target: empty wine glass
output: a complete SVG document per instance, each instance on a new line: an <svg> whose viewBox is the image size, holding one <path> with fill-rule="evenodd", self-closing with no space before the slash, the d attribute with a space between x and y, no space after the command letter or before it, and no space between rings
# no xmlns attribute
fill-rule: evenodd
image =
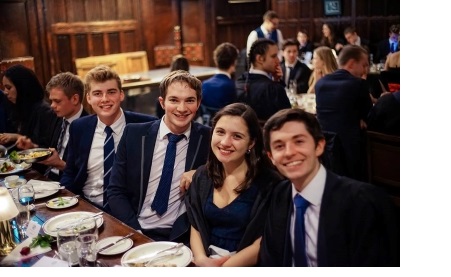
<svg viewBox="0 0 451 277"><path fill-rule="evenodd" d="M30 184L22 184L18 189L18 200L21 205L25 207L25 209L19 209L19 214L18 218L20 222L19 224L20 228L20 231L21 235L24 235L27 227L30 220L30 204L33 204L35 199L35 192L33 186ZM25 216L26 213L26 218Z"/></svg>
<svg viewBox="0 0 451 277"><path fill-rule="evenodd" d="M76 229L71 227L64 228L58 229L57 234L57 242L59 258L63 260L68 262L69 267L78 263L78 258L76 246L76 240L78 236L78 233Z"/></svg>
<svg viewBox="0 0 451 277"><path fill-rule="evenodd" d="M97 266L97 249L96 245L98 238L98 232L97 221L96 217L90 217L81 220L77 226L76 229L78 233L77 240L77 253L79 261L79 265L82 267L93 267Z"/></svg>

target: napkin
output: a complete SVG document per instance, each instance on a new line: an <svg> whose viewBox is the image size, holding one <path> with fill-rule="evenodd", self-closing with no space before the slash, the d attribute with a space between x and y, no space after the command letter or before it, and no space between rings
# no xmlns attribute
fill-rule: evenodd
<svg viewBox="0 0 451 277"><path fill-rule="evenodd" d="M53 184L60 185L60 183L55 181L44 181L35 179L31 179L26 183L29 184L33 184L31 185L40 184Z"/></svg>
<svg viewBox="0 0 451 277"><path fill-rule="evenodd" d="M5 265L18 262L22 260L25 260L31 257L45 253L51 251L51 247L47 247L43 248L40 246L38 246L34 248L30 248L30 252L27 256L22 256L20 253L23 247L29 247L32 241L32 238L28 238L20 244L16 246L16 248L7 256L2 260L0 264Z"/></svg>
<svg viewBox="0 0 451 277"><path fill-rule="evenodd" d="M209 257L212 258L218 258L226 256L231 256L237 253L235 252L237 251L231 252L225 249L212 245L210 245L209 248L209 250L211 254Z"/></svg>

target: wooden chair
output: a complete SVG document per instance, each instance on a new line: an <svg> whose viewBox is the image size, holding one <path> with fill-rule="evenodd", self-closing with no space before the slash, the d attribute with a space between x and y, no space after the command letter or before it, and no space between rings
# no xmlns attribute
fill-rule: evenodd
<svg viewBox="0 0 451 277"><path fill-rule="evenodd" d="M369 182L374 185L379 186L386 190L393 200L396 205L400 206L400 137L369 131L367 133L367 148L368 172Z"/></svg>

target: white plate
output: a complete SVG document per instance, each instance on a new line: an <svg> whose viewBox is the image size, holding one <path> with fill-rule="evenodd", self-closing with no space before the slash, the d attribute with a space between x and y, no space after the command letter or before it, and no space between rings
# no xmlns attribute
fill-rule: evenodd
<svg viewBox="0 0 451 277"><path fill-rule="evenodd" d="M35 191L35 199L41 199L55 194L59 191L60 185L58 182L52 182L36 180L30 180L26 183L28 184L32 184Z"/></svg>
<svg viewBox="0 0 451 277"><path fill-rule="evenodd" d="M49 219L44 223L42 227L44 232L49 235L56 237L57 235L57 231L56 233L57 228L70 225L75 223L84 218L94 215L96 213L88 212L69 212L71 213L66 213L53 217ZM96 220L96 223L98 228L102 225L104 220L102 216L98 216Z"/></svg>
<svg viewBox="0 0 451 277"><path fill-rule="evenodd" d="M9 161L5 161L8 163L14 166L16 168L12 170L7 172L0 172L0 175L6 175L18 173L28 169L32 166L32 164L24 163L16 164ZM3 162L2 163L3 165Z"/></svg>
<svg viewBox="0 0 451 277"><path fill-rule="evenodd" d="M75 205L78 203L78 199L74 197L61 197L63 201L64 204L62 205L58 205L59 202L60 204L59 197L56 198L54 198L46 202L46 207L50 208L51 209L63 209L74 206Z"/></svg>
<svg viewBox="0 0 451 277"><path fill-rule="evenodd" d="M99 254L106 255L114 255L122 253L130 249L133 245L133 240L129 238L126 239L119 242L115 245L102 251L103 252L98 252ZM113 237L108 237L98 241L96 245L97 249L101 249L101 248L122 238L122 236L111 236Z"/></svg>
<svg viewBox="0 0 451 277"><path fill-rule="evenodd" d="M23 184L24 184L28 182L24 179L19 179L14 186L11 186L5 179L3 182L4 186L9 189L17 188L18 187Z"/></svg>
<svg viewBox="0 0 451 277"><path fill-rule="evenodd" d="M157 252L168 248L177 244L178 243L172 242L167 242L162 241L158 242L153 242L144 244L133 248L124 254L121 260L121 265L125 267L131 266L125 262L129 260L133 260L142 258L144 259L148 256L152 256L152 254ZM182 246L184 247L180 248L183 252L183 254L175 257L170 260L164 262L164 263L177 265L175 266L180 267L185 267L189 265L192 261L193 255L191 251L187 246Z"/></svg>

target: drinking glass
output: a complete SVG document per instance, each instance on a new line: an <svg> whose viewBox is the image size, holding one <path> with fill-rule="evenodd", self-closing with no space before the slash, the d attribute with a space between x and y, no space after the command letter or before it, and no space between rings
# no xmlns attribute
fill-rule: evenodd
<svg viewBox="0 0 451 277"><path fill-rule="evenodd" d="M77 253L79 261L79 265L82 267L93 267L97 266L97 249L96 245L98 238L98 229L95 217L90 217L80 221L76 228L78 233L77 240Z"/></svg>
<svg viewBox="0 0 451 277"><path fill-rule="evenodd" d="M68 262L68 266L70 267L77 264L78 258L76 247L78 233L76 229L72 227L68 227L66 228L62 228L57 230L57 241L58 251L60 259Z"/></svg>
<svg viewBox="0 0 451 277"><path fill-rule="evenodd" d="M21 235L24 235L27 227L30 220L30 204L33 204L35 199L35 192L33 186L30 184L22 184L18 189L18 201L21 205L25 207L23 210L23 207L19 209L18 221L21 221L19 222L18 223L20 227L20 231Z"/></svg>

